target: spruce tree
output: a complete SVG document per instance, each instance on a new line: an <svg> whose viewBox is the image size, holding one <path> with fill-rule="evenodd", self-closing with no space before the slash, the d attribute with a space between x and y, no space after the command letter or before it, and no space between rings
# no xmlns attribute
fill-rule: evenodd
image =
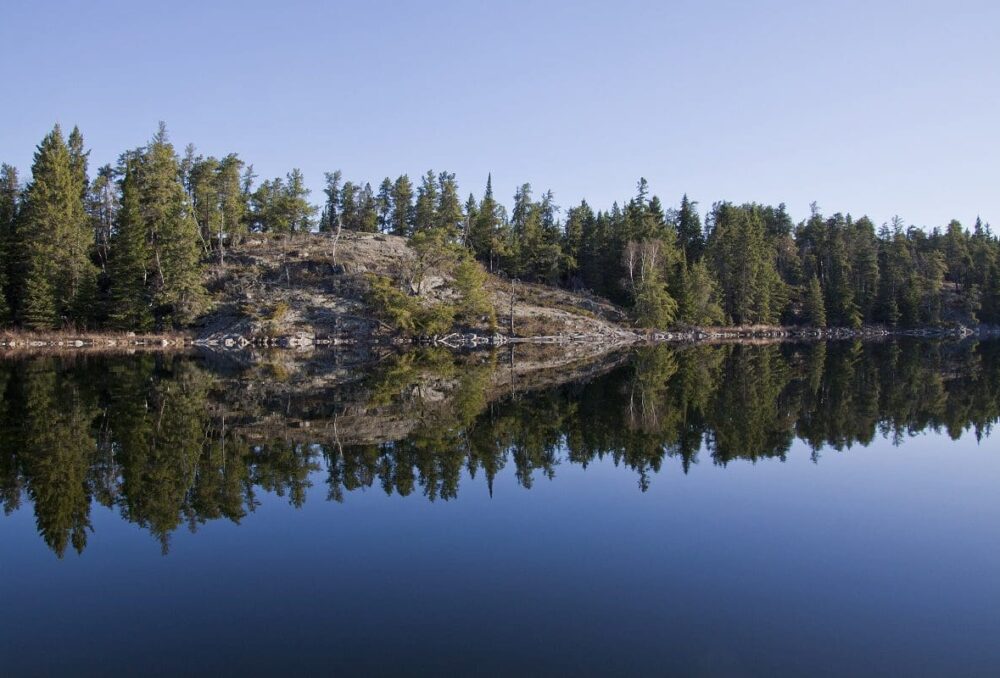
<svg viewBox="0 0 1000 678"><path fill-rule="evenodd" d="M781 313L784 299L784 285L777 273L773 248L767 240L761 211L758 205L735 206L729 203L719 203L715 208L713 215L713 226L708 246L712 264L720 282L724 309L728 317L736 324L775 323Z"/></svg>
<svg viewBox="0 0 1000 678"><path fill-rule="evenodd" d="M302 172L297 168L293 168L286 176L286 190L282 198L282 208L291 232L308 232L312 229L317 208L308 203L308 197L311 191L305 187L305 181Z"/></svg>
<svg viewBox="0 0 1000 678"><path fill-rule="evenodd" d="M487 263L488 268L491 272L495 270L498 258L503 251L501 227L500 210L493 193L491 175L489 175L484 195L477 212L476 219L470 224L469 245L478 259Z"/></svg>
<svg viewBox="0 0 1000 678"><path fill-rule="evenodd" d="M688 325L701 326L721 325L724 321L724 314L719 301L719 294L718 285L704 260L699 260L685 267L685 274L683 278L683 292L679 295L680 313L680 319Z"/></svg>
<svg viewBox="0 0 1000 678"><path fill-rule="evenodd" d="M373 233L378 232L378 207L377 198L374 193L371 184L366 182L360 194L359 207L359 226L358 230L362 232Z"/></svg>
<svg viewBox="0 0 1000 678"><path fill-rule="evenodd" d="M3 163L0 167L0 324L7 324L13 319L15 290L14 285L17 269L17 251L15 242L16 226L20 196L20 188L16 170L13 166Z"/></svg>
<svg viewBox="0 0 1000 678"><path fill-rule="evenodd" d="M442 172L438 175L438 202L436 208L435 218L437 227L445 229L449 236L456 237L459 232L463 217L463 210L454 173Z"/></svg>
<svg viewBox="0 0 1000 678"><path fill-rule="evenodd" d="M129 158L125 162L125 173L121 183L121 202L110 247L109 274L110 280L108 318L111 327L122 330L147 331L153 327L152 299L149 278L150 267L153 263L148 238L148 230L143 220L139 181L135 171L136 159Z"/></svg>
<svg viewBox="0 0 1000 678"><path fill-rule="evenodd" d="M110 240L112 236L118 205L118 196L115 184L114 168L110 165L105 165L100 168L88 191L86 207L94 235L97 262L102 271L106 271L109 257Z"/></svg>
<svg viewBox="0 0 1000 678"><path fill-rule="evenodd" d="M75 136L76 149L72 153L63 138L61 130L57 124L38 146L32 169L32 180L25 193L23 215L16 246L25 248L25 264L22 271L23 283L20 287L24 302L19 311L23 324L32 329L51 329L66 322L85 325L91 316L96 295L96 269L88 258L93 245L93 234L84 207L84 166L82 162L82 140L77 132Z"/></svg>
<svg viewBox="0 0 1000 678"><path fill-rule="evenodd" d="M827 322L826 315L825 304L821 287L818 277L814 275L810 278L805 301L804 313L807 321L812 326L820 328L826 327Z"/></svg>
<svg viewBox="0 0 1000 678"><path fill-rule="evenodd" d="M153 298L165 325L183 325L194 319L206 306L206 293L202 284L197 224L189 208L180 175L177 156L167 137L165 126L161 123L159 130L140 157L138 166L139 190L142 218L150 245L153 265Z"/></svg>
<svg viewBox="0 0 1000 678"><path fill-rule="evenodd" d="M322 216L320 221L319 230L325 232L335 230L340 209L340 205L341 195L340 196L342 175L341 171L338 170L332 173L329 172L325 173L325 179L326 185L324 190L327 200L323 209Z"/></svg>
<svg viewBox="0 0 1000 678"><path fill-rule="evenodd" d="M393 204L393 185L392 181L389 177L385 177L381 183L379 189L376 199L376 203L378 215L377 219L379 232L386 233L391 230L391 219Z"/></svg>
<svg viewBox="0 0 1000 678"><path fill-rule="evenodd" d="M411 234L413 223L413 191L411 182L408 176L404 174L398 177L393 184L392 195L392 210L390 218L390 231L395 235L404 237Z"/></svg>
<svg viewBox="0 0 1000 678"><path fill-rule="evenodd" d="M686 261L690 263L700 259L705 246L701 222L696 208L698 204L689 200L687 194L684 194L679 209L676 214L676 223L679 246L682 248Z"/></svg>
<svg viewBox="0 0 1000 678"><path fill-rule="evenodd" d="M417 232L434 228L438 221L437 209L438 205L438 193L437 180L433 170L429 170L421 180L421 184L418 188L414 216L414 230Z"/></svg>

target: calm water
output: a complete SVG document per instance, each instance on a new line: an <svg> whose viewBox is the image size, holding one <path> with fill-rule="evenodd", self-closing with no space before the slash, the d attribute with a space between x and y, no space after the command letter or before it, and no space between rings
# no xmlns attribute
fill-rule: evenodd
<svg viewBox="0 0 1000 678"><path fill-rule="evenodd" d="M999 675L1000 656L1000 447L989 433L1000 414L1000 343L843 343L647 349L615 357L606 365L531 372L518 357L421 353L381 360L363 373L334 363L297 364L279 354L249 361L221 356L52 357L0 360L0 674L363 673L372 674Z"/></svg>

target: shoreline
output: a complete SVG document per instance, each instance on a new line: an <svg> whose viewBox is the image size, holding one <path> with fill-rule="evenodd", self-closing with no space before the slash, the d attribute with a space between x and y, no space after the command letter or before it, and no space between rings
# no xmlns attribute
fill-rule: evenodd
<svg viewBox="0 0 1000 678"><path fill-rule="evenodd" d="M607 346L609 350L618 347L642 343L723 343L745 341L782 342L859 339L872 340L903 337L937 339L989 338L1000 336L1000 327L986 326L969 327L961 326L939 327L891 328L880 326L867 326L860 328L820 328L801 326L749 326L745 327L710 327L660 331L621 329L612 333L593 333L521 336L457 332L403 343L392 339L372 342L336 340L301 333L277 338L217 337L200 338L192 333L137 334L130 332L30 332L20 331L0 332L0 353L43 351L145 350L160 351L198 349L234 349L255 348L296 350L366 345L398 348L411 343L415 346L441 346L455 350L533 344L587 344Z"/></svg>

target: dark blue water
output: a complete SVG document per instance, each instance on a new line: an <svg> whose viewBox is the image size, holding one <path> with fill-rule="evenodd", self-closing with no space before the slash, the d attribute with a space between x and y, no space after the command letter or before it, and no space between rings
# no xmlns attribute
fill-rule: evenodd
<svg viewBox="0 0 1000 678"><path fill-rule="evenodd" d="M368 674L998 675L1000 668L1000 448L988 434L1000 411L995 345L967 346L854 346L758 348L730 347L629 356L589 382L498 396L480 379L480 392L434 406L433 416L403 440L331 442L327 413L308 400L317 426L254 434L257 421L233 400L234 376L193 358L63 359L6 363L5 477L9 514L0 519L0 674L106 674L363 673ZM24 435L40 435L18 398L30 407L77 408L85 430L47 414L48 427L72 430L49 441L61 449L34 449ZM190 417L203 440L178 474L169 471L174 440L167 424L185 426ZM135 389L147 392L138 420L114 432L125 393L134 414ZM402 495L397 484L405 459L412 460L413 490ZM236 499L206 479L236 474ZM185 394L196 399L172 419L165 401ZM221 406L244 428L220 433ZM491 474L486 449L499 449L500 468ZM343 403L331 414L361 426ZM750 402L737 412L741 397L767 396L774 402ZM714 360L712 378L689 385ZM409 396L384 407L417 408ZM82 453L81 473L64 471ZM447 431L424 445L435 425ZM458 375L485 369L460 365ZM282 417L296 407L286 398Z"/></svg>

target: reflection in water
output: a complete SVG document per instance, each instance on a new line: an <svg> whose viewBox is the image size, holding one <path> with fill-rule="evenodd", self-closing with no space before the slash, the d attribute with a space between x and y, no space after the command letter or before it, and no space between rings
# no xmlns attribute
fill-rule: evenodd
<svg viewBox="0 0 1000 678"><path fill-rule="evenodd" d="M605 456L637 473L643 491L668 458L686 472L704 454L715 464L785 456L796 437L806 442L817 460L823 447L841 450L883 435L897 441L924 429L945 430L954 439L970 429L981 439L1000 415L1000 342L908 342L653 347L640 349L605 366L524 374L505 355L453 357L445 352L415 352L381 363L371 377L340 378L334 387L310 374L296 381L278 366L235 369L202 357L156 354L124 356L45 356L0 362L0 498L7 514L30 502L40 535L57 555L85 549L94 501L154 534L166 553L173 531L222 518L239 522L258 505L259 492L275 493L300 506L316 473L326 471L327 497L340 502L353 490L375 486L405 496L418 491L431 500L456 498L463 473L484 478L491 492L494 477L510 463L519 483L529 489L538 476L554 478L559 462L586 465ZM559 380L588 372L591 378L555 385Z"/></svg>

